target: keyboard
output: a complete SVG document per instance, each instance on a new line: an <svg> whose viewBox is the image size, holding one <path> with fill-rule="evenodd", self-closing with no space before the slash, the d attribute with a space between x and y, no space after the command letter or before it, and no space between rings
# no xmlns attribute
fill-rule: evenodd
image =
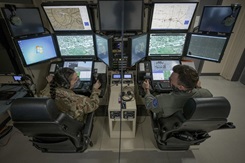
<svg viewBox="0 0 245 163"><path fill-rule="evenodd" d="M14 96L16 93L16 91L0 91L0 100L7 100Z"/></svg>

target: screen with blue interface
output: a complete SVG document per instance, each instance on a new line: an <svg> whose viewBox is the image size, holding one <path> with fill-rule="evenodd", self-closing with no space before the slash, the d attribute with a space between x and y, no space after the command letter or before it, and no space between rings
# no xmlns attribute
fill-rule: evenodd
<svg viewBox="0 0 245 163"><path fill-rule="evenodd" d="M146 57L147 43L147 34L145 34L131 38L131 66L134 66L137 62Z"/></svg>
<svg viewBox="0 0 245 163"><path fill-rule="evenodd" d="M56 36L58 44L59 49L60 51L60 55L63 57L74 57L89 56L93 56L95 55L94 46L93 34L81 35L65 35L57 34Z"/></svg>
<svg viewBox="0 0 245 163"><path fill-rule="evenodd" d="M46 14L48 19L54 30L55 31L91 31L92 29L90 20L88 10L86 5L73 5L75 6L69 5L70 6L60 5L55 6L47 5L43 4L42 6Z"/></svg>
<svg viewBox="0 0 245 163"><path fill-rule="evenodd" d="M189 28L194 14L197 6L197 2L192 2L188 3L154 3L154 6L152 19L151 26L151 30L186 30L186 32Z"/></svg>
<svg viewBox="0 0 245 163"><path fill-rule="evenodd" d="M172 72L173 72L172 69L174 66L179 64L181 63L177 60L151 60L152 76L153 81L169 80L169 78Z"/></svg>
<svg viewBox="0 0 245 163"><path fill-rule="evenodd" d="M190 38L188 48L186 54L186 56L194 58L212 61L216 62L220 62L222 58L225 48L227 44L228 38L225 36L216 36L208 35L196 34L192 33L191 35L190 33Z"/></svg>
<svg viewBox="0 0 245 163"><path fill-rule="evenodd" d="M199 31L206 32L212 32L227 33L231 33L237 18L241 7L233 8L230 6L204 6L202 15L200 21L199 27Z"/></svg>
<svg viewBox="0 0 245 163"><path fill-rule="evenodd" d="M180 56L183 54L183 50L186 38L186 33L151 33L150 36L149 45L148 56Z"/></svg>
<svg viewBox="0 0 245 163"><path fill-rule="evenodd" d="M91 61L64 61L64 63L63 67L68 67L74 69L79 77L81 81L91 81L92 69L93 62Z"/></svg>
<svg viewBox="0 0 245 163"><path fill-rule="evenodd" d="M96 34L95 37L96 35L96 43L97 57L101 60L107 65L110 67L109 58L109 50L110 52L109 45L109 38L104 37L106 36L101 36Z"/></svg>
<svg viewBox="0 0 245 163"><path fill-rule="evenodd" d="M51 35L44 35L46 36L41 36L32 38L18 39L17 42L17 46L19 50L22 59L23 59L25 67L26 66L31 65L57 57L57 55L53 39Z"/></svg>

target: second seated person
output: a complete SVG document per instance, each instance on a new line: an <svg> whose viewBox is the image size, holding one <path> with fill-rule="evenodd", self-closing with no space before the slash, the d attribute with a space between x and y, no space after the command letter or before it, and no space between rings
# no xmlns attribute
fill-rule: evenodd
<svg viewBox="0 0 245 163"><path fill-rule="evenodd" d="M189 98L194 97L192 98L203 97L211 97L213 96L210 92L209 90L200 87L199 77L197 71L193 68L189 66L185 65L177 65L173 67L173 72L170 77L169 80L170 80L170 84L173 90L171 93L167 93L154 96L150 93L150 89L151 89L150 85L149 80L144 81L143 85L142 85L146 93L145 98L145 103L146 109L151 111L155 113L157 113L157 117L167 117L171 115L177 111L182 110L183 107L185 103Z"/></svg>
<svg viewBox="0 0 245 163"><path fill-rule="evenodd" d="M63 68L59 70L54 74L53 78L49 76L46 78L49 82L45 88L40 92L40 96L43 97L49 97L55 100L57 107L60 111L65 113L69 115L75 119L83 122L85 119L86 114L95 111L99 106L99 95L101 91L100 89L101 83L97 80L95 84L93 85L93 89L91 94L90 97L85 96L83 95L75 94L72 90L73 88L77 88L75 87L80 84L80 81L78 77L76 72L73 69L69 68Z"/></svg>

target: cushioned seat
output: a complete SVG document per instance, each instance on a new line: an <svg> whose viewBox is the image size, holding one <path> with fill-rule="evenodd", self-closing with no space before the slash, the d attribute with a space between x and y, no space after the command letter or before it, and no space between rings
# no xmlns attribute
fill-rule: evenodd
<svg viewBox="0 0 245 163"><path fill-rule="evenodd" d="M90 137L92 131L93 123L93 119L94 113L88 113L85 124L74 119L66 114L59 111L56 107L54 100L47 98L23 97L25 98L16 99L12 104L10 110L11 116L13 123L14 127L18 129L26 136L30 137L32 142L35 147L39 149L43 152L82 152L87 149L88 145L92 145Z"/></svg>
<svg viewBox="0 0 245 163"><path fill-rule="evenodd" d="M152 112L152 124L153 130L158 147L162 150L188 150L191 145L198 145L203 142L211 136L208 133L214 130L225 129L231 129L236 127L230 122L226 122L230 112L230 104L228 100L224 97L213 97L211 98L190 98L183 107L183 111L178 111L172 115L168 117L163 117L157 118Z"/></svg>

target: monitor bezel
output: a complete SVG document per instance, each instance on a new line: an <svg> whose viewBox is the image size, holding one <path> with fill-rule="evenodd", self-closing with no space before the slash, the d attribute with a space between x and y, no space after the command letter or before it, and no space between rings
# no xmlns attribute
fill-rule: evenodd
<svg viewBox="0 0 245 163"><path fill-rule="evenodd" d="M150 61L151 76L151 81L155 82L159 82L168 81L169 83L169 79L165 80L154 80L153 77L152 62L155 61L176 61L180 64L181 64L181 60L179 59L153 59L151 60Z"/></svg>
<svg viewBox="0 0 245 163"><path fill-rule="evenodd" d="M148 55L149 40L148 36L149 38L149 34L147 33L142 33L142 34L131 37L128 38L128 47L130 56L128 58L128 65L131 67L135 66L136 64L145 59ZM143 36L146 36L146 45L145 49L146 48L145 52L145 56L139 60L137 61L133 64L132 63L132 56L133 58L132 53L133 49L132 51L133 46L132 48L133 39L136 39Z"/></svg>
<svg viewBox="0 0 245 163"><path fill-rule="evenodd" d="M13 25L12 25L4 10L8 8L5 7L3 7L1 8L3 16L6 22L8 28L12 37L17 38L24 36L26 36L45 33L45 29L44 25L40 11L41 10L37 7L17 7L16 10L21 9L36 9L38 11L41 24L43 31L41 32L35 33L31 33L19 35L15 35L14 32L14 31L11 26L15 26Z"/></svg>
<svg viewBox="0 0 245 163"><path fill-rule="evenodd" d="M219 63L220 63L224 55L225 50L229 41L229 39L230 37L226 35L221 35L211 34L199 33L189 32L187 35L187 36L184 52L183 56L186 57L193 58L201 60L214 62ZM192 35L208 36L215 37L226 38L226 41L223 48L220 56L218 60L211 59L195 56L193 56L187 55L191 40Z"/></svg>
<svg viewBox="0 0 245 163"><path fill-rule="evenodd" d="M230 28L230 32L224 32L212 31L208 31L200 29L201 26L203 22L205 9L207 8L218 7L216 8L228 7L232 7L230 6L221 6L209 5L205 5L203 8L199 23L198 28L198 32L207 33L212 33L210 34L215 33L217 33L215 34L220 33L228 34L232 33L233 30L238 17L241 10L241 6L237 6L239 7L239 10L236 17L235 18L234 22L231 29Z"/></svg>
<svg viewBox="0 0 245 163"><path fill-rule="evenodd" d="M193 20L195 16L198 6L199 2L155 2L151 5L153 5L152 7L151 14L148 24L148 31L155 32L181 32L179 33L183 32L187 32L189 31L194 20ZM189 26L187 29L152 29L153 13L154 13L155 5L158 4L189 4L187 3L192 4L196 4L195 9L193 13L192 17L190 21Z"/></svg>
<svg viewBox="0 0 245 163"><path fill-rule="evenodd" d="M95 58L96 54L95 49L95 38L93 33L91 32L84 32L86 33L82 32L59 32L55 34L55 38L57 43L58 54L60 58L69 58L73 59L71 58L80 59L88 59L88 60L92 58L92 59ZM75 56L67 55L62 55L60 49L58 40L57 36L84 36L86 35L90 35L92 36L94 48L93 47L94 51L94 55L73 55Z"/></svg>
<svg viewBox="0 0 245 163"><path fill-rule="evenodd" d="M67 62L92 62L91 72L90 81L85 81L81 80L81 82L92 82L93 78L92 80L93 75L94 65L94 61L89 59L82 59L68 58L69 59L65 59L64 58L62 67L64 67L64 63Z"/></svg>
<svg viewBox="0 0 245 163"><path fill-rule="evenodd" d="M148 39L147 43L148 41L147 52L147 58L158 59L166 58L167 59L171 59L175 60L183 56L185 45L187 40L187 36L188 32L185 32L181 31L183 32L175 31L176 32L170 31L172 32L168 31L170 32L150 32L148 35ZM150 56L150 49L149 51L150 46L150 42L151 34L185 34L185 40L183 45L182 54L176 55L178 54L170 54L166 55L162 54L161 55L151 54Z"/></svg>
<svg viewBox="0 0 245 163"><path fill-rule="evenodd" d="M113 53L112 52L112 37L96 33L97 34L94 34L95 49L95 53L98 60L103 62L104 63L110 68L112 68L113 61L112 58ZM108 64L104 62L105 61L101 59L98 55L97 43L96 36L102 37L103 38L107 40L108 48Z"/></svg>
<svg viewBox="0 0 245 163"><path fill-rule="evenodd" d="M98 0L98 16L99 26L99 30L103 32L119 32L123 30L121 29L102 29L101 24L101 20L102 22L101 18L100 7L100 2L103 1L112 1L119 2L116 0ZM140 20L141 18L141 25L140 29L131 29L129 30L124 28L123 31L126 32L142 32L143 30L144 13L144 1L142 0L123 0L126 1L141 1L142 5L141 16Z"/></svg>
<svg viewBox="0 0 245 163"><path fill-rule="evenodd" d="M59 1L55 2L45 2L41 3L41 6L49 23L51 27L54 32L83 32L95 31L94 23L92 19L92 15L89 7L89 4L85 2L79 1L75 2L77 1L68 2L62 1ZM87 11L90 23L91 29L92 30L55 30L46 12L44 8L46 6L50 7L54 6L52 7L73 6L77 6L77 7L81 6L85 6L87 9Z"/></svg>
<svg viewBox="0 0 245 163"><path fill-rule="evenodd" d="M27 67L34 65L35 65L46 62L47 61L51 61L49 60L55 59L59 57L58 54L57 43L55 39L54 40L54 35L52 34L44 34L42 35L38 35L25 37L19 38L14 39L15 45L21 59L24 66ZM26 60L19 45L18 41L33 39L37 38L48 37L46 36L50 36L52 40L54 48L56 55L56 56L51 58L40 61L33 63L28 64L27 65Z"/></svg>

